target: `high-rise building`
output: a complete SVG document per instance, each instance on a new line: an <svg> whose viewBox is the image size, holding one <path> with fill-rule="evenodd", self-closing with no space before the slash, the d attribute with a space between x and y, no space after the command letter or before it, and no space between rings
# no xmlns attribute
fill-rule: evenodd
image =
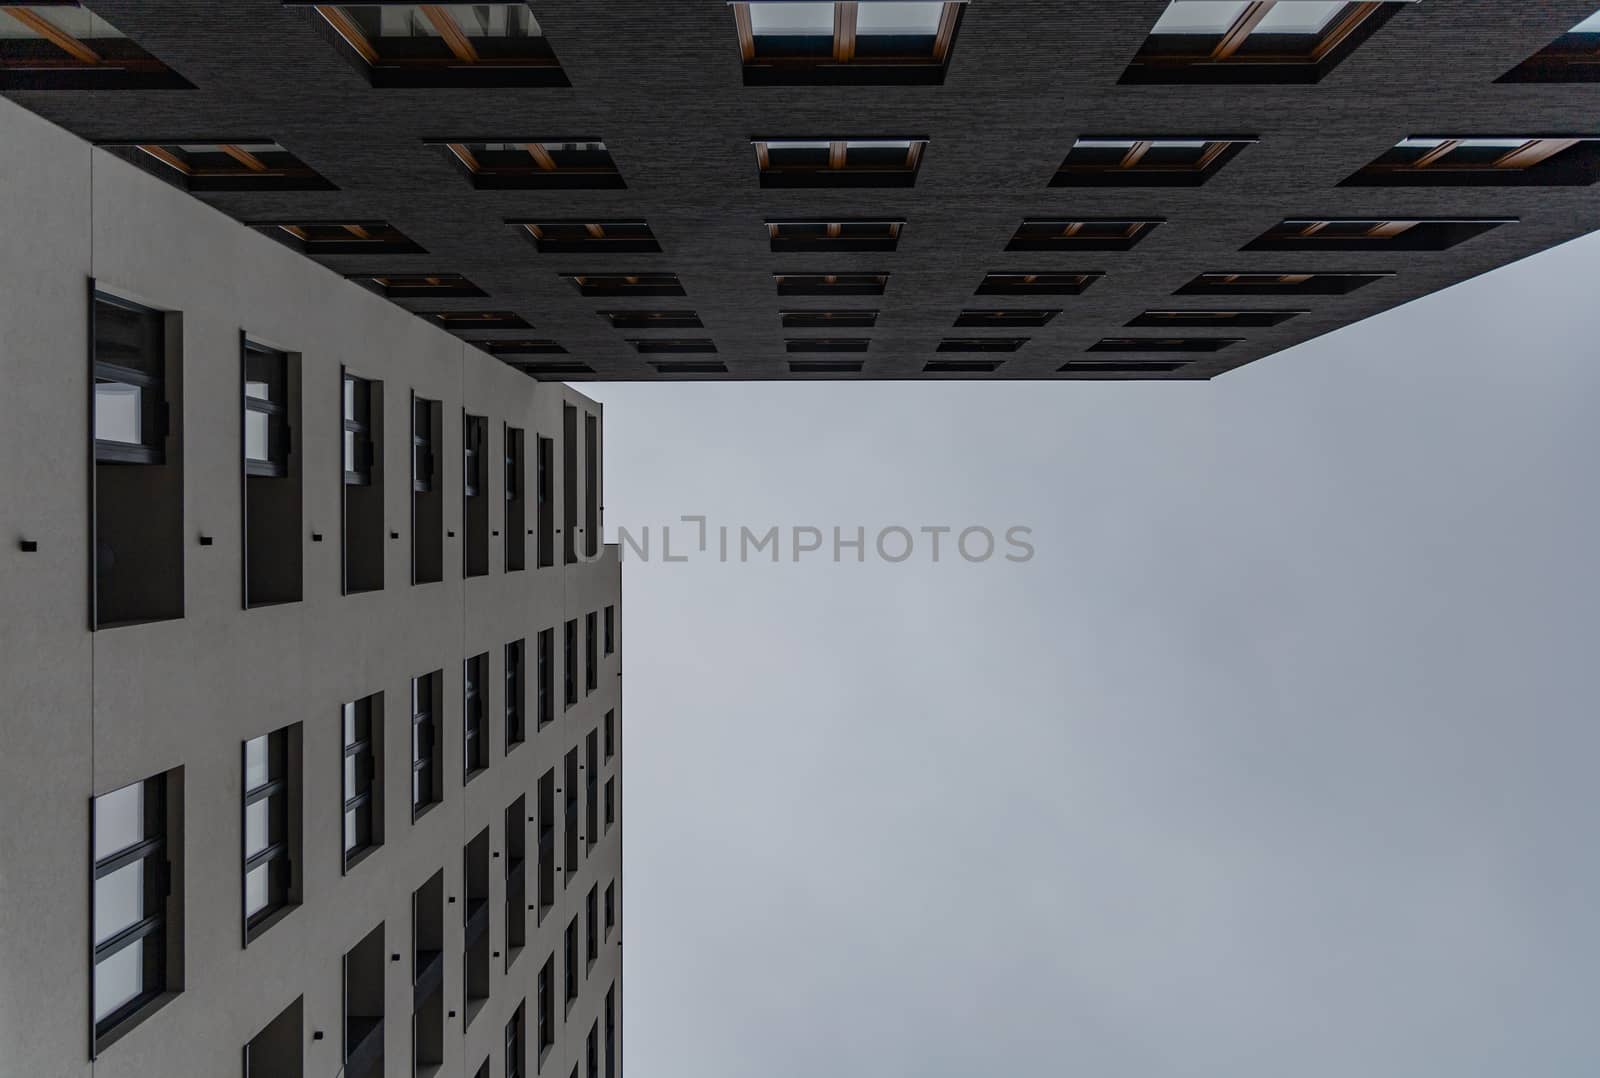
<svg viewBox="0 0 1600 1078"><path fill-rule="evenodd" d="M621 1072L621 602L617 549L601 542L602 407L562 385L534 380L11 102L0 102L0 372L0 497L7 535L0 556L0 911L0 1075L143 1077L614 1076Z"/></svg>

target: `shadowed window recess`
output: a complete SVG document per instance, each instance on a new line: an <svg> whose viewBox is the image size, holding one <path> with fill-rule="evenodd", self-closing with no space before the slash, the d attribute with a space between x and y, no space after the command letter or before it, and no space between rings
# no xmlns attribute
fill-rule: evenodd
<svg viewBox="0 0 1600 1078"><path fill-rule="evenodd" d="M1595 11L1558 36L1547 46L1500 78L1497 82L1600 82L1600 11Z"/></svg>
<svg viewBox="0 0 1600 1078"><path fill-rule="evenodd" d="M1005 248L1010 251L1090 250L1095 251L1128 250L1138 244L1162 223L1162 219L1108 219L1086 220L1054 219L1025 219Z"/></svg>
<svg viewBox="0 0 1600 1078"><path fill-rule="evenodd" d="M1262 328L1276 326L1307 312L1302 310L1173 309L1146 310L1125 324L1130 327L1175 327Z"/></svg>
<svg viewBox="0 0 1600 1078"><path fill-rule="evenodd" d="M581 295L591 297L614 297L681 296L687 294L675 273L602 273L598 274L561 274L563 278L571 282Z"/></svg>
<svg viewBox="0 0 1600 1078"><path fill-rule="evenodd" d="M651 311L610 310L595 312L607 320L614 329L683 329L702 328L702 322L695 311Z"/></svg>
<svg viewBox="0 0 1600 1078"><path fill-rule="evenodd" d="M439 141L434 144L441 145L476 188L483 189L619 189L627 187L604 142L597 139L570 139L564 140Z"/></svg>
<svg viewBox="0 0 1600 1078"><path fill-rule="evenodd" d="M1130 353L1215 352L1242 342L1239 338L1123 338L1104 338L1087 348L1091 352Z"/></svg>
<svg viewBox="0 0 1600 1078"><path fill-rule="evenodd" d="M1162 137L1128 138L1094 136L1078 138L1051 181L1051 186L1120 186L1141 187L1200 186L1256 139L1249 137L1207 138L1182 138Z"/></svg>
<svg viewBox="0 0 1600 1078"><path fill-rule="evenodd" d="M767 220L771 251L775 252L822 251L894 251L905 222L897 219L848 218L836 220Z"/></svg>
<svg viewBox="0 0 1600 1078"><path fill-rule="evenodd" d="M753 141L762 187L913 187L927 142L925 138L875 139L770 139Z"/></svg>
<svg viewBox="0 0 1600 1078"><path fill-rule="evenodd" d="M782 328L869 328L876 324L878 310L785 310L780 312Z"/></svg>
<svg viewBox="0 0 1600 1078"><path fill-rule="evenodd" d="M659 253L660 247L647 224L640 220L586 221L514 221L506 222L516 227L543 253Z"/></svg>
<svg viewBox="0 0 1600 1078"><path fill-rule="evenodd" d="M333 43L377 87L570 86L532 10L524 3L452 4L381 3L336 5L317 4L309 0L283 0L287 6L311 6Z"/></svg>
<svg viewBox="0 0 1600 1078"><path fill-rule="evenodd" d="M482 298L487 294L462 275L451 273L412 273L408 274L353 275L349 278L391 300L450 298Z"/></svg>
<svg viewBox="0 0 1600 1078"><path fill-rule="evenodd" d="M216 192L333 190L337 188L281 145L267 139L239 139L225 142L101 143L109 152L185 190L197 193Z"/></svg>
<svg viewBox="0 0 1600 1078"><path fill-rule="evenodd" d="M970 309L961 311L953 324L957 328L983 328L1040 327L1049 323L1060 313L1060 309Z"/></svg>
<svg viewBox="0 0 1600 1078"><path fill-rule="evenodd" d="M938 84L944 81L964 5L957 3L862 0L858 2L776 2L769 0L730 3L746 85L805 84Z"/></svg>
<svg viewBox="0 0 1600 1078"><path fill-rule="evenodd" d="M427 252L391 225L381 221L290 221L286 222L252 222L253 227L311 257L353 254L419 254Z"/></svg>
<svg viewBox="0 0 1600 1078"><path fill-rule="evenodd" d="M1408 137L1342 182L1341 186L1584 186L1600 180L1600 136L1562 136L1528 137Z"/></svg>
<svg viewBox="0 0 1600 1078"><path fill-rule="evenodd" d="M1373 283L1397 276L1392 272L1341 272L1239 273L1214 272L1201 274L1177 290L1176 295L1334 296L1348 294Z"/></svg>
<svg viewBox="0 0 1600 1078"><path fill-rule="evenodd" d="M1481 235L1501 225L1516 223L1514 218L1449 219L1374 219L1286 219L1245 246L1242 250L1441 251Z"/></svg>
<svg viewBox="0 0 1600 1078"><path fill-rule="evenodd" d="M774 282L779 296L805 295L826 296L859 295L883 295L890 275L886 273L849 273L845 274L774 274Z"/></svg>
<svg viewBox="0 0 1600 1078"><path fill-rule="evenodd" d="M1079 295L1103 276L1102 271L1075 273L1046 272L1042 273L987 273L975 292L980 295Z"/></svg>
<svg viewBox="0 0 1600 1078"><path fill-rule="evenodd" d="M109 89L194 88L187 81L131 40L99 14L70 2L0 6L0 90Z"/></svg>

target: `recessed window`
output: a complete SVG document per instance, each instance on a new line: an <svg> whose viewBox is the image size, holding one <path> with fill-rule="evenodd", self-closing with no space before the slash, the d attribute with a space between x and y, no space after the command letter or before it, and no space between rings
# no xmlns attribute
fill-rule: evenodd
<svg viewBox="0 0 1600 1078"><path fill-rule="evenodd" d="M695 311L650 311L615 310L596 312L608 320L614 329L677 329L702 328L702 322Z"/></svg>
<svg viewBox="0 0 1600 1078"><path fill-rule="evenodd" d="M506 362L521 372L535 378L550 378L557 379L594 374L593 367L580 361L542 361L513 359Z"/></svg>
<svg viewBox="0 0 1600 1078"><path fill-rule="evenodd" d="M891 251L895 249L904 223L898 220L844 219L832 221L767 221L772 252L818 251Z"/></svg>
<svg viewBox="0 0 1600 1078"><path fill-rule="evenodd" d="M1098 377L1135 377L1176 372L1188 365L1187 361L1127 361L1121 362L1078 361L1065 364L1057 369L1059 373Z"/></svg>
<svg viewBox="0 0 1600 1078"><path fill-rule="evenodd" d="M366 73L373 86L394 87L476 86L569 86L533 12L523 3L457 4L386 4L314 5L343 52ZM284 0L292 4L304 4L311 0Z"/></svg>
<svg viewBox="0 0 1600 1078"><path fill-rule="evenodd" d="M554 997L554 962L552 954L543 964L537 977L536 1012L536 1052L541 1062L544 1057L544 1053L553 1047L554 1039L553 1003Z"/></svg>
<svg viewBox="0 0 1600 1078"><path fill-rule="evenodd" d="M567 354L567 350L557 342L552 340L526 339L513 340L475 340L466 342L498 357L526 355L536 355Z"/></svg>
<svg viewBox="0 0 1600 1078"><path fill-rule="evenodd" d="M411 800L413 820L443 799L440 762L440 744L437 734L441 702L442 670L411 679Z"/></svg>
<svg viewBox="0 0 1600 1078"><path fill-rule="evenodd" d="M993 373L1004 361L992 360L931 360L924 364L923 373L965 374Z"/></svg>
<svg viewBox="0 0 1600 1078"><path fill-rule="evenodd" d="M1247 245L1241 250L1436 251L1448 249L1516 219L1286 219Z"/></svg>
<svg viewBox="0 0 1600 1078"><path fill-rule="evenodd" d="M176 808L181 805L181 772L173 771L95 797L92 806L92 1042L96 1052L138 1022L172 985L181 985L182 928L181 923L182 879L174 879L170 851L181 846L181 829Z"/></svg>
<svg viewBox="0 0 1600 1078"><path fill-rule="evenodd" d="M591 612L585 615L585 695L593 693L598 687L599 637L598 612Z"/></svg>
<svg viewBox="0 0 1600 1078"><path fill-rule="evenodd" d="M376 221L350 222L291 222L253 223L253 227L309 256L360 254L415 254L426 253L423 248L386 222Z"/></svg>
<svg viewBox="0 0 1600 1078"><path fill-rule="evenodd" d="M603 640L604 654L608 656L615 652L615 607L608 605L603 612ZM607 757L610 755L612 713L608 712L606 717L607 731Z"/></svg>
<svg viewBox="0 0 1600 1078"><path fill-rule="evenodd" d="M1004 328L1021 326L1038 327L1046 325L1060 313L1059 309L968 309L961 312L953 324L958 328Z"/></svg>
<svg viewBox="0 0 1600 1078"><path fill-rule="evenodd" d="M1079 295L1097 280L1105 275L1100 272L1080 273L987 273L974 294L985 295Z"/></svg>
<svg viewBox="0 0 1600 1078"><path fill-rule="evenodd" d="M908 187L913 185L927 139L775 139L754 141L762 187Z"/></svg>
<svg viewBox="0 0 1600 1078"><path fill-rule="evenodd" d="M342 438L343 510L341 518L343 589L345 595L378 590L384 586L385 546L384 470L382 466L383 383L342 372Z"/></svg>
<svg viewBox="0 0 1600 1078"><path fill-rule="evenodd" d="M246 943L252 942L299 902L300 744L300 723L245 741L243 749L243 908Z"/></svg>
<svg viewBox="0 0 1600 1078"><path fill-rule="evenodd" d="M1394 277L1394 272L1301 272L1297 273L1203 273L1176 291L1177 295L1222 295L1321 296L1344 295L1378 281Z"/></svg>
<svg viewBox="0 0 1600 1078"><path fill-rule="evenodd" d="M1500 78L1498 82L1600 82L1600 10L1581 20L1539 52Z"/></svg>
<svg viewBox="0 0 1600 1078"><path fill-rule="evenodd" d="M731 3L747 85L826 83L883 84L942 84L961 17L962 3L920 2L774 2L757 0Z"/></svg>
<svg viewBox="0 0 1600 1078"><path fill-rule="evenodd" d="M285 411L287 391L287 358L284 353L245 341L244 420L244 455L247 474L280 477L287 472L287 425Z"/></svg>
<svg viewBox="0 0 1600 1078"><path fill-rule="evenodd" d="M639 219L597 222L569 221L510 221L533 242L541 253L660 253L660 247L647 224Z"/></svg>
<svg viewBox="0 0 1600 1078"><path fill-rule="evenodd" d="M1095 352L1128 353L1215 352L1242 342L1236 338L1194 338L1173 337L1169 338L1105 338L1090 346L1088 351Z"/></svg>
<svg viewBox="0 0 1600 1078"><path fill-rule="evenodd" d="M641 354L713 353L717 351L714 340L700 338L659 338L655 339L631 339L627 341Z"/></svg>
<svg viewBox="0 0 1600 1078"><path fill-rule="evenodd" d="M871 340L862 338L802 338L785 340L786 350L791 353L819 352L828 353L853 352L864 352L869 350Z"/></svg>
<svg viewBox="0 0 1600 1078"><path fill-rule="evenodd" d="M486 684L489 654L483 653L467 659L463 664L464 674L463 703L463 782L469 782L489 766Z"/></svg>
<svg viewBox="0 0 1600 1078"><path fill-rule="evenodd" d="M945 338L937 347L937 352L1013 352L1018 350L1028 342L1029 338Z"/></svg>
<svg viewBox="0 0 1600 1078"><path fill-rule="evenodd" d="M536 669L536 724L541 728L553 720L553 701L554 697L553 682L554 671L553 638L554 634L553 629L546 629L539 632L537 639Z"/></svg>
<svg viewBox="0 0 1600 1078"><path fill-rule="evenodd" d="M304 996L297 998L246 1044L244 1052L245 1074L267 1076L271 1078L303 1078L305 1045L303 1020Z"/></svg>
<svg viewBox="0 0 1600 1078"><path fill-rule="evenodd" d="M352 275L351 279L392 300L447 298L479 298L487 294L460 274L399 274L395 275Z"/></svg>
<svg viewBox="0 0 1600 1078"><path fill-rule="evenodd" d="M299 385L299 358L255 342L241 335L242 433L244 526L243 530L244 604L247 608L300 600L302 592L302 544L282 542L283 535L300 535L302 514L301 491L303 472L299 458L291 455L291 436L298 419Z"/></svg>
<svg viewBox="0 0 1600 1078"><path fill-rule="evenodd" d="M1252 328L1276 326L1306 312L1302 310L1258 310L1202 309L1169 310L1159 309L1146 311L1125 323L1130 327L1187 327Z"/></svg>
<svg viewBox="0 0 1600 1078"><path fill-rule="evenodd" d="M525 675L524 671L525 653L525 640L519 639L505 645L504 705L505 709L506 752L526 741Z"/></svg>
<svg viewBox="0 0 1600 1078"><path fill-rule="evenodd" d="M533 328L520 315L503 311L440 311L424 313L419 312L424 318L454 333L494 330L511 330Z"/></svg>
<svg viewBox="0 0 1600 1078"><path fill-rule="evenodd" d="M133 42L99 15L69 0L64 3L0 6L0 90L193 88L191 84Z"/></svg>
<svg viewBox="0 0 1600 1078"><path fill-rule="evenodd" d="M477 189L620 189L626 186L604 142L593 138L560 141L452 142L440 143Z"/></svg>
<svg viewBox="0 0 1600 1078"><path fill-rule="evenodd" d="M1406 0L1382 2L1347 2L1328 0L1172 0L1120 80L1124 83L1307 83L1320 81L1389 19Z"/></svg>
<svg viewBox="0 0 1600 1078"><path fill-rule="evenodd" d="M586 797L585 836L587 848L592 849L598 843L599 831L599 782L598 731L591 730L585 739L585 775Z"/></svg>
<svg viewBox="0 0 1600 1078"><path fill-rule="evenodd" d="M859 360L791 360L788 365L790 374L805 375L856 374L863 370L864 362Z"/></svg>
<svg viewBox="0 0 1600 1078"><path fill-rule="evenodd" d="M1161 219L1109 219L1087 220L1051 219L1025 219L1005 248L1010 251L1092 250L1096 251L1129 250L1140 242L1161 223Z"/></svg>
<svg viewBox="0 0 1600 1078"><path fill-rule="evenodd" d="M563 274L582 295L593 297L613 297L681 296L686 294L676 274L666 273L637 273L633 274Z"/></svg>
<svg viewBox="0 0 1600 1078"><path fill-rule="evenodd" d="M227 143L101 144L110 152L188 191L201 192L334 190L335 186L281 146L271 141L241 140Z"/></svg>
<svg viewBox="0 0 1600 1078"><path fill-rule="evenodd" d="M663 361L651 363L657 374L670 375L725 374L728 370L724 363L717 361Z"/></svg>
<svg viewBox="0 0 1600 1078"><path fill-rule="evenodd" d="M374 694L343 705L341 718L343 747L342 773L343 825L343 864L347 871L373 849L383 845L382 776L382 695Z"/></svg>
<svg viewBox="0 0 1600 1078"><path fill-rule="evenodd" d="M1200 186L1255 139L1140 138L1085 137L1077 140L1052 180L1052 186Z"/></svg>
<svg viewBox="0 0 1600 1078"><path fill-rule="evenodd" d="M889 275L884 274L775 274L774 279L779 296L794 295L829 296L856 295L880 295L884 293Z"/></svg>
<svg viewBox="0 0 1600 1078"><path fill-rule="evenodd" d="M784 328L863 328L875 326L878 310L786 310L781 312L781 321Z"/></svg>
<svg viewBox="0 0 1600 1078"><path fill-rule="evenodd" d="M1592 184L1600 177L1600 138L1559 136L1516 137L1406 138L1346 180L1340 186L1576 186Z"/></svg>

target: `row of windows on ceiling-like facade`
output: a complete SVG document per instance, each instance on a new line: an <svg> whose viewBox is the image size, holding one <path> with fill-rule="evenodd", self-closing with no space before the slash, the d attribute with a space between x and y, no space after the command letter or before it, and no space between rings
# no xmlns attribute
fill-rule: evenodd
<svg viewBox="0 0 1600 1078"><path fill-rule="evenodd" d="M1341 182L1340 186L1584 186L1600 180L1600 135L1506 134L1408 136ZM1141 136L1107 134L1079 137L1050 180L1053 187L1192 187L1204 184L1259 138L1253 135ZM900 138L762 139L754 141L759 180L763 187L911 187L915 183L930 140L921 136ZM191 192L327 190L335 186L277 143L101 143L106 149ZM621 175L603 141L551 142L530 141L489 143L449 142L440 144L476 187L488 189L587 188L625 187ZM557 240L534 232L537 239Z"/></svg>
<svg viewBox="0 0 1600 1078"><path fill-rule="evenodd" d="M343 591L353 593L383 588L388 543L402 537L388 528L384 445L409 425L407 489L411 506L410 580L414 585L443 581L446 544L460 532L462 577L488 575L491 548L500 547L504 571L556 565L559 540L563 565L596 559L600 552L598 416L563 402L560 431L547 437L502 422L498 441L504 460L499 491L490 489L488 458L492 438L488 417L461 412L460 506L447 517L443 501L443 403L412 395L400 415L389 401L386 438L384 383L343 373L340 405L342 500L339 530ZM92 306L92 413L93 479L91 628L183 617L184 454L173 450L181 431L182 352L173 315L97 291ZM240 425L243 605L248 608L301 600L304 554L303 479L310 470L298 422L304 393L298 356L262 345L240 334ZM563 471L557 506L557 462ZM310 542L325 538L313 527Z"/></svg>
<svg viewBox="0 0 1600 1078"><path fill-rule="evenodd" d="M1119 80L1123 83L1312 83L1320 81L1393 18L1429 18L1427 8L1410 0L1173 0L1156 21ZM728 3L745 84L938 84L944 82L964 15L965 3L894 0L771 2ZM309 8L326 39L375 86L567 86L571 84L528 4L325 4L310 0L284 0L285 6ZM102 19L80 5L67 3L0 8L0 89L173 88L193 85ZM1600 11L1581 20L1498 81L1600 81Z"/></svg>
<svg viewBox="0 0 1600 1078"><path fill-rule="evenodd" d="M91 1058L97 1055L180 991L183 980L183 881L173 867L183 846L184 769L178 768L96 797L91 812L92 938ZM537 782L537 803L530 809L525 794L505 810L505 968L508 973L527 942L526 913L535 910L541 923L556 904L556 876L568 887L577 870L580 848L591 851L616 822L615 775L605 780L604 824L598 809L598 774L616 753L614 712L608 712L602 727L590 732L564 759L560 777L552 767ZM301 902L303 724L296 723L242 744L242 927L245 947L266 933ZM381 845L382 774L360 766L381 743L383 698L381 694L345 704L341 715L344 787L344 872ZM489 993L489 831L487 827L464 848L464 1025L471 1022ZM442 941L443 869L415 895L413 926L417 1019L443 1026L438 969ZM587 940L585 976L593 969L602 932L609 940L616 925L617 900L614 881L606 885L601 929L597 883L587 892L582 913ZM376 990L345 993L354 1016L381 1023L383 962L381 941L360 974L376 982ZM246 1049L257 1054L249 1074L279 1075L275 1066L298 1053L299 1037L282 1044L269 1028ZM369 1070L383 1039L365 1025L344 1041L345 1060L354 1073L385 1074L381 1066ZM577 938L580 914L567 925L564 949L568 1006L578 995ZM540 981L540 1052L553 1042L547 962ZM537 822L535 903L529 903L526 824ZM378 812L364 826L352 828L351 813L377 805ZM588 804L583 824L576 810L576 786L586 785ZM366 939L346 956L346 984L350 986L352 957L362 959ZM563 816L566 839L558 852L554 839L558 816ZM557 781L565 783L566 812L556 812ZM433 1063L424 1040L416 1065ZM437 686L438 672L413 682Z"/></svg>

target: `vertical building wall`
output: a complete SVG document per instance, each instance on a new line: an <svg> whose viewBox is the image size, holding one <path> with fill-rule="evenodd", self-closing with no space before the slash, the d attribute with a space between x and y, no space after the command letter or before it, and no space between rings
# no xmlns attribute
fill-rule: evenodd
<svg viewBox="0 0 1600 1078"><path fill-rule="evenodd" d="M534 809L537 780L614 710L620 727L620 650L602 657L598 689L535 730L535 640L540 629L556 629L558 692L562 622L615 605L620 633L620 571L614 547L591 562L538 569L530 547L527 570L504 572L504 424L526 430L530 528L534 438L559 436L563 403L599 418L601 406L559 385L537 383L402 310L12 104L0 100L0 233L0 505L4 506L0 575L0 719L8 750L0 756L0 910L0 1037L7 1073L130 1077L240 1074L244 1044L303 995L305 1074L334 1075L341 1065L342 956L382 921L385 929L385 1039L386 1073L411 1073L411 892L443 868L445 906L446 1075L504 1074L504 1023L527 1000L530 1073L569 1075L613 984L620 1004L620 915L565 1022L558 1002L553 1054L536 1068L534 1007L537 970L552 953L560 970L561 933L592 886L616 882L620 912L621 818L588 853L544 920L529 911L527 947L505 970L505 810L520 795ZM181 314L184 618L89 631L89 281L128 299ZM90 797L183 766L184 990L90 1062ZM302 407L294 434L303 472L303 601L244 610L241 601L242 548L239 333L299 357ZM295 722L303 723L301 905L245 947L242 934L242 742ZM340 594L341 369L382 382L386 585L379 592ZM383 693L384 846L344 873L341 848L342 702ZM444 580L410 584L410 391L442 402L445 528ZM487 826L491 841L491 997L462 1028L463 846ZM410 808L410 678L443 670L439 734L444 800L413 823ZM488 417L489 575L463 580L461 411ZM463 659L487 651L488 770L462 783ZM526 639L527 743L505 751L504 646ZM537 823L528 823L529 881L536 873ZM620 753L601 766L620 790Z"/></svg>

